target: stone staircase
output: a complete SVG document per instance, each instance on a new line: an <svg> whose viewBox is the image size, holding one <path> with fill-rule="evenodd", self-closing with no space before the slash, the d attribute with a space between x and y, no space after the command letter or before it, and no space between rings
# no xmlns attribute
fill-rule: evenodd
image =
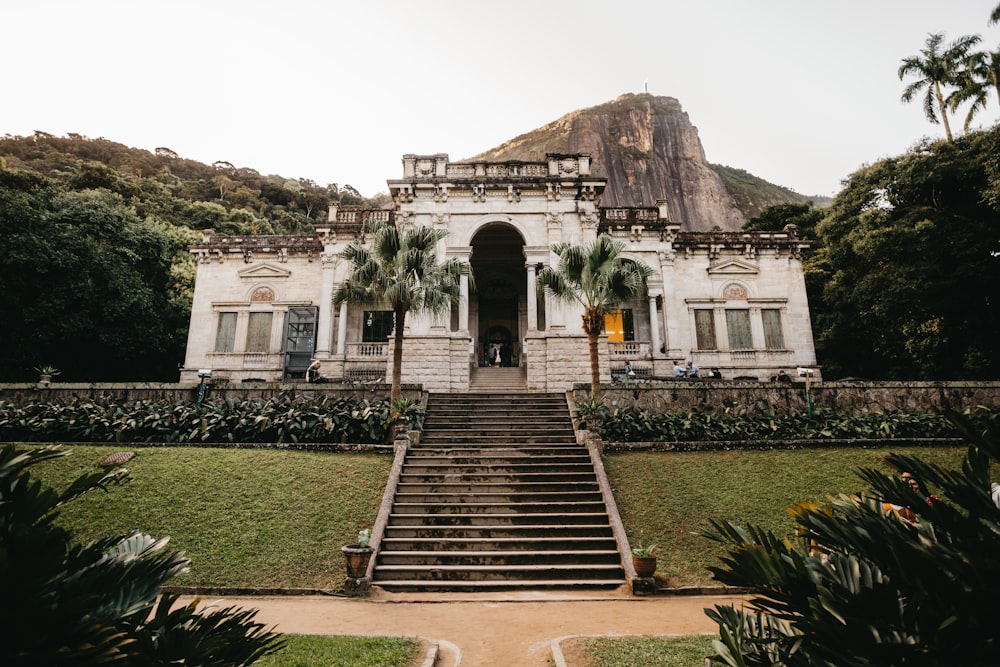
<svg viewBox="0 0 1000 667"><path fill-rule="evenodd" d="M484 392L507 393L526 391L526 367L475 367L471 369L469 392Z"/></svg>
<svg viewBox="0 0 1000 667"><path fill-rule="evenodd" d="M373 583L389 591L484 591L550 589L607 589L624 585L626 580L605 505L586 448L577 444L563 394L519 393L430 394L421 442L407 453L373 573ZM482 369L488 372L518 369Z"/></svg>

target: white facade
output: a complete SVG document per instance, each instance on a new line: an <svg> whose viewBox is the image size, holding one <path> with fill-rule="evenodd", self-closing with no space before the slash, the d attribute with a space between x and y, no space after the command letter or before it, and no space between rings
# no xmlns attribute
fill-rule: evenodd
<svg viewBox="0 0 1000 667"><path fill-rule="evenodd" d="M421 225L448 230L438 256L462 259L471 263L475 281L462 283L463 299L448 318L411 314L406 319L402 380L434 391L465 390L492 345L506 345L505 365L522 367L528 390L562 390L589 379L589 359L579 309L538 298L534 285L537 271L557 261L549 247L558 242L587 243L603 232L627 244L625 258L643 261L655 271L645 296L608 321L609 342L601 346L602 378L607 381L628 360L644 377L673 377L673 361L695 362L704 372L719 367L724 378L751 377L766 380L780 369L813 368L818 377L800 254L805 244L789 233L689 233L667 219L665 200L655 207L602 209L598 204L607 179L592 176L589 155L549 155L546 162L450 162L447 155L403 156L403 178L387 181L395 204L393 210L330 210L328 221L309 236L219 237L209 235L191 251L199 258L186 360L180 381L197 382L199 369L212 369L216 379L273 381L301 377L310 358L318 358L327 378L374 379L390 376L391 321L384 314L345 304L335 310L330 303L334 288L349 275L349 266L338 254L361 234L365 220L372 218L404 227Z"/></svg>

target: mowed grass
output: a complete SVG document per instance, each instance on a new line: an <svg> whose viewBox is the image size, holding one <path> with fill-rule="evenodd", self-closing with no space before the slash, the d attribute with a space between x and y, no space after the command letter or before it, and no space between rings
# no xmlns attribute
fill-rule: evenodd
<svg viewBox="0 0 1000 667"><path fill-rule="evenodd" d="M785 508L798 501L821 500L838 493L850 494L865 490L865 483L855 474L859 468L876 468L891 474L893 470L882 461L889 452L908 453L949 468L959 468L967 448L896 448L889 445L883 448L826 448L787 450L749 451L606 453L605 466L630 543L657 544L660 548L657 573L676 585L709 585L714 583L706 567L720 564L719 557L723 552L717 543L693 533L708 526L708 519L726 519L741 525L755 524L781 535L791 534L795 527Z"/></svg>
<svg viewBox="0 0 1000 667"><path fill-rule="evenodd" d="M171 536L170 549L184 551L192 561L191 572L170 582L176 585L341 589L346 572L340 547L356 540L357 531L374 523L392 461L390 456L371 454L168 447L135 449L136 457L126 464L134 479L120 488L89 493L65 506L59 521L74 531L80 541L137 528L156 536ZM855 471L862 466L890 470L881 459L896 447L868 449L846 448L752 451L608 453L604 461L630 542L660 545L658 573L677 585L712 585L707 566L718 564L719 545L693 533L707 526L709 518L728 519L739 524L754 524L786 535L794 529L785 508L800 500L821 500L830 494L858 492L864 488ZM105 456L121 449L109 446L73 446L71 455L37 466L34 473L59 489ZM899 448L947 467L959 467L965 448Z"/></svg>
<svg viewBox="0 0 1000 667"><path fill-rule="evenodd" d="M156 537L170 536L168 549L183 551L191 560L191 572L169 582L175 585L341 589L346 573L341 546L356 542L358 530L374 524L393 457L373 454L169 447L135 449L136 457L124 464L134 479L105 493L97 489L65 505L58 522L74 531L78 542L139 529ZM103 457L123 449L109 446L71 446L71 455L35 466L31 473L60 490L84 471L94 468Z"/></svg>
<svg viewBox="0 0 1000 667"><path fill-rule="evenodd" d="M256 667L404 667L422 662L421 641L415 638L402 637L323 636L286 634L286 649L276 654L267 656L254 663Z"/></svg>
<svg viewBox="0 0 1000 667"><path fill-rule="evenodd" d="M563 645L564 654L571 653L575 659L568 663L580 667L704 667L705 657L713 654L712 644L713 636L638 637L604 637L584 638L572 640L570 646Z"/></svg>

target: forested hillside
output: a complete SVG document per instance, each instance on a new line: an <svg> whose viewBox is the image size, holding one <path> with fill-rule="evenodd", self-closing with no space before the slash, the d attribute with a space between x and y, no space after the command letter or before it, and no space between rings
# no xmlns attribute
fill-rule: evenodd
<svg viewBox="0 0 1000 667"><path fill-rule="evenodd" d="M61 370L60 381L126 380L177 380L177 367L183 360L195 267L187 247L201 239L201 230L212 229L221 234L276 234L312 232L314 222L325 218L329 203L376 205L383 203L364 199L350 186L325 185L260 173L224 162L208 165L182 158L166 147L152 153L110 141L79 136L57 137L40 132L30 137L3 137L0 142L0 303L8 319L0 330L0 380L37 380L36 365L53 365Z"/></svg>

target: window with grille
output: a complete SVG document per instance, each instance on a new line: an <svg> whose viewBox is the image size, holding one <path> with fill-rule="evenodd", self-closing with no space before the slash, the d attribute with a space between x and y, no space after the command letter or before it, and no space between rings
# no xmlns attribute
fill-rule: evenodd
<svg viewBox="0 0 1000 667"><path fill-rule="evenodd" d="M249 312L246 352L251 353L266 353L270 351L271 331L271 327L273 314L270 312Z"/></svg>
<svg viewBox="0 0 1000 667"><path fill-rule="evenodd" d="M785 347L781 322L781 314L779 309L761 309L764 334L765 349L774 350L784 349Z"/></svg>
<svg viewBox="0 0 1000 667"><path fill-rule="evenodd" d="M705 350L713 350L718 348L717 343L714 316L714 311L711 309L696 309L694 312L695 317L696 337L696 341L698 349Z"/></svg>
<svg viewBox="0 0 1000 667"><path fill-rule="evenodd" d="M729 340L729 348L732 350L748 350L753 349L753 342L750 321L749 309L726 309L726 316L727 329Z"/></svg>
<svg viewBox="0 0 1000 667"><path fill-rule="evenodd" d="M386 342L389 336L392 334L394 317L392 311L364 311L364 317L362 331L362 342Z"/></svg>
<svg viewBox="0 0 1000 667"><path fill-rule="evenodd" d="M235 347L235 335L237 316L237 312L219 312L215 349L215 353L226 353L233 352Z"/></svg>

